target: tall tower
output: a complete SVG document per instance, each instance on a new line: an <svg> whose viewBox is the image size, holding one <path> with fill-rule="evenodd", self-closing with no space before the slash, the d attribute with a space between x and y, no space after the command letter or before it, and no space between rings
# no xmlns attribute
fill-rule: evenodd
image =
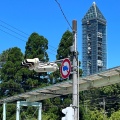
<svg viewBox="0 0 120 120"><path fill-rule="evenodd" d="M95 2L93 2L92 6L91 6L86 14L83 18L82 21L82 64L83 76L85 76L100 72L105 70L107 65L106 41L106 20L97 6Z"/></svg>

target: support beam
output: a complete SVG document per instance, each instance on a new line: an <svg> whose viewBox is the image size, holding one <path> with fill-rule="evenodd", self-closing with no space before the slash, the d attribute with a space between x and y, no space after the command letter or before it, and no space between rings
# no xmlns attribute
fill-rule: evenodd
<svg viewBox="0 0 120 120"><path fill-rule="evenodd" d="M42 114L41 113L42 109L42 105L40 104L39 103L38 110L38 120L42 120Z"/></svg>
<svg viewBox="0 0 120 120"><path fill-rule="evenodd" d="M6 103L4 101L3 106L3 120L6 120Z"/></svg>
<svg viewBox="0 0 120 120"><path fill-rule="evenodd" d="M16 120L20 120L20 101L17 101L17 105L16 114Z"/></svg>

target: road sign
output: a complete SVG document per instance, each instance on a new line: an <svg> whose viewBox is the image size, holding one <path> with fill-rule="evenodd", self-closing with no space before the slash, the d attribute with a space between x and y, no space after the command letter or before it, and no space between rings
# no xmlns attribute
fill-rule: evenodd
<svg viewBox="0 0 120 120"><path fill-rule="evenodd" d="M71 65L70 60L66 58L66 59L63 60L60 68L60 71L62 78L66 79L70 74L71 70Z"/></svg>

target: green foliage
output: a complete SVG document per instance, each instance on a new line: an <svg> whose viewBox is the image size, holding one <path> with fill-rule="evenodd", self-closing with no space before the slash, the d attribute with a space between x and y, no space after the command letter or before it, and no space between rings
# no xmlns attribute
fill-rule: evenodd
<svg viewBox="0 0 120 120"><path fill-rule="evenodd" d="M3 113L2 115L3 111L3 108L1 104L0 107L0 120L4 119L3 118Z"/></svg>
<svg viewBox="0 0 120 120"><path fill-rule="evenodd" d="M47 52L46 52L48 48L48 40L42 36L40 36L40 35L36 33L32 33L28 39L27 44L26 42L26 47L25 54L24 58L27 59L39 58L40 61L47 62L49 60ZM37 73L33 71L27 70L24 69L23 72L23 77L22 75L24 89L27 91L28 90L32 90L30 89L46 86L48 84L48 80L44 77L47 76L47 73Z"/></svg>
<svg viewBox="0 0 120 120"><path fill-rule="evenodd" d="M109 120L120 120L120 110L118 111L113 113L110 118Z"/></svg>
<svg viewBox="0 0 120 120"><path fill-rule="evenodd" d="M42 116L42 120L58 120L58 116L53 113L48 113L50 114L46 113L43 113Z"/></svg>
<svg viewBox="0 0 120 120"><path fill-rule="evenodd" d="M72 46L73 40L73 36L71 32L67 30L63 35L59 44L59 47L58 48L56 57L58 61L59 60L61 59L68 58L69 57L71 53L70 50L70 46Z"/></svg>
<svg viewBox="0 0 120 120"><path fill-rule="evenodd" d="M42 61L45 62L49 60L48 55L46 51L48 48L48 40L42 36L40 36L40 35L36 33L32 33L29 38L26 44L25 58L28 59L29 58L33 59L34 58L39 58L41 62Z"/></svg>
<svg viewBox="0 0 120 120"><path fill-rule="evenodd" d="M70 57L71 54L70 49L71 44L72 46L73 41L73 37L72 32L71 32L67 30L63 35L60 41L57 51L56 59L58 60ZM64 81L63 80L60 75L60 71L59 70L57 71L51 74L54 74L52 76L54 77L52 79L56 80L53 82L56 83ZM58 64L59 67L61 64Z"/></svg>
<svg viewBox="0 0 120 120"><path fill-rule="evenodd" d="M66 58L68 58L69 57L72 64L72 59L71 55L72 57L72 52L70 50L71 45L72 47L73 41L73 36L72 31L71 33L68 29L67 32L66 30L64 34L63 34L58 47L57 52L56 59L59 60ZM72 79L72 75L70 75L68 79L65 79L61 78L60 71L59 70L55 72L50 74L50 79L51 83L54 83L63 82L63 80L65 80ZM82 73L81 69L80 68L80 77ZM61 65L62 64L58 64L59 68ZM79 64L81 64L80 62Z"/></svg>
<svg viewBox="0 0 120 120"><path fill-rule="evenodd" d="M25 55L24 56L20 49L16 47L8 49L8 50L2 52L4 53L0 54L0 65L2 68L0 69L0 73L2 82L0 85L0 98L11 96L16 95L14 94L19 94L23 92L30 91L28 90L34 89L41 86L42 87L48 85L48 80L44 77L48 74L46 73L37 73L33 71L31 71L27 68L21 67L21 63L24 59L25 58L36 58L38 57L41 61L46 62L49 60L48 55L46 51L48 48L48 43L47 39L42 36L41 36L36 33L32 33L27 42L26 45ZM8 106L10 107L7 107L7 117L9 117L9 120L15 120L16 106L14 110L13 111L12 106ZM33 110L35 109L28 107L25 112L27 117L27 119L32 119ZM0 119L2 119L2 112L0 112ZM23 112L21 112L21 117L25 118L24 117ZM0 107L0 111L2 111L2 107ZM33 120L37 120L35 119L33 118Z"/></svg>
<svg viewBox="0 0 120 120"><path fill-rule="evenodd" d="M16 117L16 105L14 104L6 104L7 111L6 115L7 115L6 119L12 120L16 120L15 117L16 119L15 115Z"/></svg>
<svg viewBox="0 0 120 120"><path fill-rule="evenodd" d="M0 62L6 62L8 58L8 54L10 50L10 49L3 51L0 55Z"/></svg>
<svg viewBox="0 0 120 120"><path fill-rule="evenodd" d="M2 66L1 73L1 77L2 83L0 85L1 89L0 90L0 95L3 96L7 96L5 95L9 96L23 92L23 89L21 87L19 83L20 81L19 77L20 78L21 78L19 74L21 67L20 65L23 57L23 54L22 54L20 49L16 47L9 49L9 52L7 51L2 54L6 53L8 54L6 60L5 64Z"/></svg>
<svg viewBox="0 0 120 120"><path fill-rule="evenodd" d="M102 109L100 110L95 109L94 112L92 109L92 111L88 109L86 113L85 111L83 114L84 116L84 120L109 120L106 115L105 115L103 110Z"/></svg>

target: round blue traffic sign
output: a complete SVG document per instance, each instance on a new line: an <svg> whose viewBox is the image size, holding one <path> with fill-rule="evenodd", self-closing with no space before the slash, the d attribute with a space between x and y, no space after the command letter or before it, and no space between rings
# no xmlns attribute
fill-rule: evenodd
<svg viewBox="0 0 120 120"><path fill-rule="evenodd" d="M63 60L60 68L60 71L62 78L66 79L70 74L71 70L71 65L70 60L66 58L66 59Z"/></svg>

